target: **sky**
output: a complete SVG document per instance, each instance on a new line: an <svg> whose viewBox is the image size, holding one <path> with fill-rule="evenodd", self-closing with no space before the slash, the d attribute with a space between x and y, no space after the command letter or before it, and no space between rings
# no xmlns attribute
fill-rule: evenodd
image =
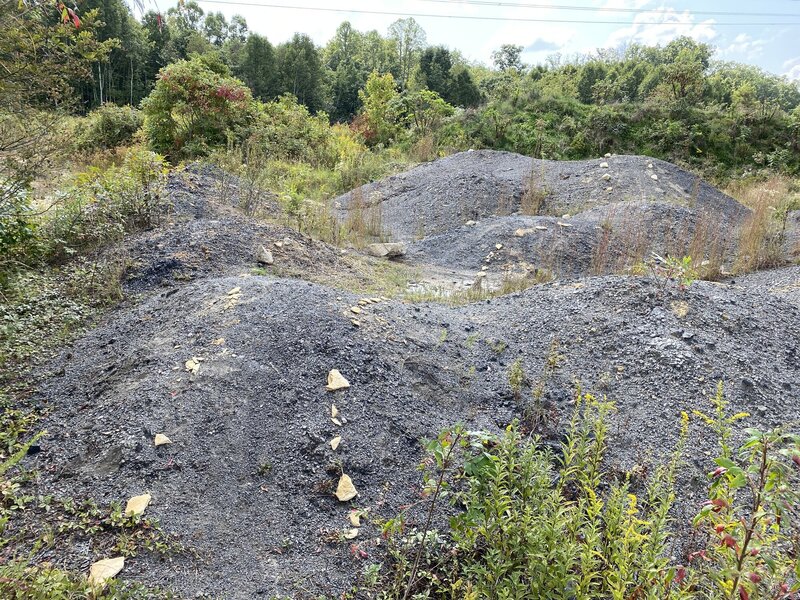
<svg viewBox="0 0 800 600"><path fill-rule="evenodd" d="M565 56L592 53L598 48L618 48L634 43L650 45L664 44L683 34L717 47L714 58L757 65L767 71L800 81L800 0L762 0L747 2L740 0L319 0L197 0L205 12L221 12L228 17L238 13L245 17L250 30L266 36L274 44L288 40L296 32L307 33L320 46L328 42L341 22L347 20L360 31L376 29L384 35L391 23L402 16L413 16L426 32L428 45L441 45L458 50L470 61L491 64L491 52L504 43L524 46L523 61L529 64L543 63L551 55L558 53ZM168 0L158 8L165 12L176 0Z"/></svg>

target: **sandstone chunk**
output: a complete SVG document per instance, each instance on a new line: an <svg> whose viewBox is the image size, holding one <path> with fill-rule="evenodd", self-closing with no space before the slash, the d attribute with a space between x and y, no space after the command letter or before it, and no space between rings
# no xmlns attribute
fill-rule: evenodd
<svg viewBox="0 0 800 600"><path fill-rule="evenodd" d="M404 256L406 253L405 243L399 242L393 243L376 243L366 246L365 251L371 256L382 258L394 258Z"/></svg>

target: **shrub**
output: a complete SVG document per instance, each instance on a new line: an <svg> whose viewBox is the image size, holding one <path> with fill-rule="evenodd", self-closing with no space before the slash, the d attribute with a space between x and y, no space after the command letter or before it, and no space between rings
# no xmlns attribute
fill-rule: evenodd
<svg viewBox="0 0 800 600"><path fill-rule="evenodd" d="M121 166L113 166L103 169L94 167L77 176L75 183L57 196L52 215L43 225L43 239L48 257L55 260L62 260L79 251L89 250L108 242L120 239L124 233L149 227L156 223L164 208L162 194L166 171L166 165L162 157L152 152L136 148L126 152Z"/></svg>
<svg viewBox="0 0 800 600"><path fill-rule="evenodd" d="M239 139L244 133L246 125L252 122L255 112L250 90L240 80L219 73L211 68L201 58L176 62L162 69L152 92L142 103L145 136L152 149L166 156L172 161L206 155L212 148L225 146L229 138Z"/></svg>
<svg viewBox="0 0 800 600"><path fill-rule="evenodd" d="M108 149L131 144L136 133L142 126L144 119L140 111L130 106L120 106L108 103L91 112L81 124L77 137L77 144L79 149L89 151Z"/></svg>
<svg viewBox="0 0 800 600"><path fill-rule="evenodd" d="M337 144L335 138L334 131L329 124L327 116L323 111L312 116L307 108L290 95L285 95L275 102L259 105L257 117L249 133L248 144L259 146L270 159L305 162L314 167L334 167L338 159Z"/></svg>
<svg viewBox="0 0 800 600"><path fill-rule="evenodd" d="M687 436L689 417L684 412L678 446L671 460L654 471L638 497L630 474L618 480L603 471L608 416L614 405L579 393L573 416L558 455L536 437L527 437L516 423L497 436L456 427L428 444L424 495L431 500L424 528L400 537L404 524L402 516L385 523L384 534L390 541L391 571L377 584L386 598L632 599L745 600L760 598L795 598L800 586L800 564L797 557L798 505L800 498L800 437L781 430L765 433L748 429L746 442L736 451L730 447L731 425L743 415L727 416L720 383L715 403L717 411L712 417L699 413L721 439L721 454L712 473L709 496L695 521L703 549L688 555L689 565L680 564L671 555L670 511L675 499L675 482ZM447 495L458 512L450 521L449 536L430 529L437 500Z"/></svg>

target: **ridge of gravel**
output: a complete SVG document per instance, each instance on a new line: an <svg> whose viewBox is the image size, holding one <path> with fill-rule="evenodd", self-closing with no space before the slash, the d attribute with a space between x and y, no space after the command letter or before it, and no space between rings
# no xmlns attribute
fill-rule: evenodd
<svg viewBox="0 0 800 600"><path fill-rule="evenodd" d="M749 215L749 210L700 178L670 163L649 157L620 155L583 161L560 161L540 160L509 152L479 150L459 153L418 166L408 171L365 185L334 200L334 208L340 220L345 221L349 210L357 201L366 206L380 206L384 230L394 240L409 241L455 228L470 220L477 221L493 216L519 213L524 191L532 185L545 195L543 210L550 215L574 214L611 203L635 201L657 201L689 206L698 212L712 214L717 219L736 224Z"/></svg>

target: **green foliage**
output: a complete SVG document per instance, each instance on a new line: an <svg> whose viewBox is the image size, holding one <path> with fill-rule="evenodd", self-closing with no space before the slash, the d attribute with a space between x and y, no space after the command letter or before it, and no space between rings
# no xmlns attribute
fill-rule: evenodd
<svg viewBox="0 0 800 600"><path fill-rule="evenodd" d="M28 191L22 185L6 180L0 180L0 258L0 274L13 267L16 256L24 253L28 243L34 236L35 231L33 223ZM0 276L0 285L2 285L2 276Z"/></svg>
<svg viewBox="0 0 800 600"><path fill-rule="evenodd" d="M670 256L665 258L653 253L644 265L647 270L653 279L657 283L663 295L670 283L674 283L679 290L684 291L698 279L698 274L693 265L693 259L689 256L685 256L681 258Z"/></svg>
<svg viewBox="0 0 800 600"><path fill-rule="evenodd" d="M370 75L363 90L359 91L359 96L363 105L362 118L356 124L369 145L386 144L390 143L399 131L396 122L395 108L397 99L399 95L396 89L394 77L389 72L381 76L377 71L373 71Z"/></svg>
<svg viewBox="0 0 800 600"><path fill-rule="evenodd" d="M689 556L690 565L682 565L670 557L670 510L675 500L674 486L687 440L689 416L682 414L678 445L671 460L654 471L638 497L630 474L616 481L602 470L611 404L580 393L565 437L557 456L537 438L525 437L515 423L498 436L455 428L427 445L425 491L431 502L425 528L402 535L405 525L402 515L384 525L393 562L373 584L383 598L457 598L580 599L632 598L701 600L789 598L800 589L800 563L796 552L800 479L800 437L779 429L768 433L746 429L747 438L736 452L729 447L730 427L741 415L727 416L719 387L714 417L702 416L721 437L721 454L711 475L709 498L694 521L703 547ZM446 536L429 528L437 499L446 497L459 509Z"/></svg>
<svg viewBox="0 0 800 600"><path fill-rule="evenodd" d="M265 154L271 159L304 162L312 166L325 166L330 168L336 165L338 158L335 136L325 113L311 115L308 108L289 95L285 95L277 101L258 106L258 112L249 133L248 143L262 148Z"/></svg>
<svg viewBox="0 0 800 600"><path fill-rule="evenodd" d="M277 67L274 50L267 38L256 34L251 34L244 45L243 56L241 63L235 71L237 76L252 90L254 96L263 101L270 101L278 94Z"/></svg>
<svg viewBox="0 0 800 600"><path fill-rule="evenodd" d="M119 240L124 233L148 227L156 223L164 210L162 192L165 181L166 165L162 157L149 151L133 148L126 152L121 166L111 166L105 169L94 167L77 176L74 184L59 193L51 213L42 226L42 240L46 247L46 255L53 260L63 260L78 252L84 252L109 242Z"/></svg>
<svg viewBox="0 0 800 600"><path fill-rule="evenodd" d="M77 134L77 145L79 149L91 151L109 149L133 143L134 136L143 124L143 116L137 109L127 106L119 106L112 104L105 104L90 113L84 121L80 122Z"/></svg>
<svg viewBox="0 0 800 600"><path fill-rule="evenodd" d="M229 138L235 139L241 136L244 129L253 119L254 113L250 90L237 79L217 73L199 58L188 61L179 61L162 70L153 92L143 101L142 107L145 117L145 135L152 149L166 156L173 161L183 158L206 155L213 147L225 146Z"/></svg>
<svg viewBox="0 0 800 600"><path fill-rule="evenodd" d="M323 80L323 72L320 54L309 35L296 33L290 41L278 46L276 53L278 64L278 76L282 93L290 93L313 112L321 109L324 105L322 88Z"/></svg>

